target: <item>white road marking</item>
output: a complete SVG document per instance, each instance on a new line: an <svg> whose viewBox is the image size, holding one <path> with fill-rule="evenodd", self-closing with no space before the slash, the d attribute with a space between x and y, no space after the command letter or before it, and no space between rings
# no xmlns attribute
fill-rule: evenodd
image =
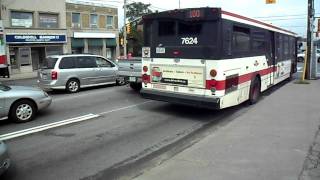
<svg viewBox="0 0 320 180"><path fill-rule="evenodd" d="M108 114L112 112L115 112L121 110L127 109L141 105L151 102L152 102L151 99L150 101L146 101L142 103L132 105L116 109L111 110L109 111L98 113L99 115L103 115Z"/></svg>
<svg viewBox="0 0 320 180"><path fill-rule="evenodd" d="M99 117L102 115L103 115L118 111L131 108L134 107L151 102L153 102L151 100L149 101L145 101L145 102L132 105L115 109L104 112L99 113L95 114L88 114L86 115L73 118L52 123L44 125L37 126L35 127L17 131L1 135L0 136L0 141L7 140L23 136L35 133L62 126L74 123L88 120Z"/></svg>
<svg viewBox="0 0 320 180"><path fill-rule="evenodd" d="M298 72L302 70L304 68L302 67L297 67Z"/></svg>
<svg viewBox="0 0 320 180"><path fill-rule="evenodd" d="M69 124L77 122L79 122L95 118L99 117L99 115L93 114L88 114L86 115L77 117L69 119L56 122L44 125L38 126L31 128L26 129L14 132L1 135L0 136L0 140L7 140L23 136L34 133L39 132L53 128Z"/></svg>

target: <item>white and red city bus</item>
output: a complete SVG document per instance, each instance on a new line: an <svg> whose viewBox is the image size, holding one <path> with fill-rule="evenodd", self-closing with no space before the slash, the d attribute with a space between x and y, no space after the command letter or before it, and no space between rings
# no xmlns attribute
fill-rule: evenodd
<svg viewBox="0 0 320 180"><path fill-rule="evenodd" d="M220 8L199 8L197 9L181 9L151 14L143 17L144 31L144 46L142 50L142 88L141 93L144 98L174 103L218 109L234 106L246 101L252 104L258 101L261 92L278 83L291 77L296 71L296 34L292 32L249 18L221 10Z"/></svg>

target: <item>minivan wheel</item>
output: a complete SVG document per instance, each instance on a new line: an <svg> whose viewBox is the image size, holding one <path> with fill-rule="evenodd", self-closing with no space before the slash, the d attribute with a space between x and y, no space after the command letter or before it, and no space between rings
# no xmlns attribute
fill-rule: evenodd
<svg viewBox="0 0 320 180"><path fill-rule="evenodd" d="M22 100L13 104L10 110L10 114L9 115L12 120L19 123L31 121L34 117L36 113L36 107L34 103L32 101L28 100Z"/></svg>
<svg viewBox="0 0 320 180"><path fill-rule="evenodd" d="M75 93L79 91L80 89L80 84L78 80L74 79L70 79L70 81L69 79L66 85L66 90L70 93Z"/></svg>

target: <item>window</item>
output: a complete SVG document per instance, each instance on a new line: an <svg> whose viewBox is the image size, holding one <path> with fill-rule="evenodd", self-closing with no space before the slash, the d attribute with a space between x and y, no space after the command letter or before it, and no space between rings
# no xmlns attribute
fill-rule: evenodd
<svg viewBox="0 0 320 180"><path fill-rule="evenodd" d="M202 28L202 24L200 23L181 23L180 21L179 25L178 30L179 35L196 35L201 33Z"/></svg>
<svg viewBox="0 0 320 180"><path fill-rule="evenodd" d="M113 16L106 16L106 27L113 27Z"/></svg>
<svg viewBox="0 0 320 180"><path fill-rule="evenodd" d="M255 52L261 53L265 53L266 49L265 34L264 32L259 31L255 31L251 33L252 41L252 50Z"/></svg>
<svg viewBox="0 0 320 180"><path fill-rule="evenodd" d="M58 28L58 15L56 14L46 14L43 13L39 14L39 27L46 28Z"/></svg>
<svg viewBox="0 0 320 180"><path fill-rule="evenodd" d="M175 23L174 21L160 21L159 23L158 32L159 36L172 36L176 34L176 30Z"/></svg>
<svg viewBox="0 0 320 180"><path fill-rule="evenodd" d="M289 41L288 36L284 36L283 39L284 47L283 45L284 49L284 59L283 60L290 58L289 57Z"/></svg>
<svg viewBox="0 0 320 180"><path fill-rule="evenodd" d="M79 68L92 68L97 67L96 62L94 57L88 56L80 56L76 58L76 67Z"/></svg>
<svg viewBox="0 0 320 180"><path fill-rule="evenodd" d="M96 57L96 63L98 67L114 67L114 65L108 61L100 57Z"/></svg>
<svg viewBox="0 0 320 180"><path fill-rule="evenodd" d="M81 20L80 19L80 13L72 13L72 27L80 28L81 21L80 23Z"/></svg>
<svg viewBox="0 0 320 180"><path fill-rule="evenodd" d="M232 41L233 47L233 51L238 52L246 52L250 51L250 29L241 27L235 26L233 28L233 36Z"/></svg>
<svg viewBox="0 0 320 180"><path fill-rule="evenodd" d="M90 27L93 28L97 28L98 26L98 18L97 14L91 14L90 17Z"/></svg>
<svg viewBox="0 0 320 180"><path fill-rule="evenodd" d="M46 58L41 66L42 69L54 69L54 67L58 59L59 58Z"/></svg>
<svg viewBox="0 0 320 180"><path fill-rule="evenodd" d="M33 13L31 12L22 12L12 11L11 14L11 25L15 27L24 27L29 28L33 26Z"/></svg>
<svg viewBox="0 0 320 180"><path fill-rule="evenodd" d="M60 62L59 67L61 69L68 69L75 68L75 57L67 57L63 58Z"/></svg>

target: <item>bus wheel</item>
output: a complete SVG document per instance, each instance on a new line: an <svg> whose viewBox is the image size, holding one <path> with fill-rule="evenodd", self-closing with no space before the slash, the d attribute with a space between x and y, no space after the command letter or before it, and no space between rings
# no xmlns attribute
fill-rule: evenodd
<svg viewBox="0 0 320 180"><path fill-rule="evenodd" d="M261 91L261 83L259 78L257 77L256 77L253 82L252 82L250 87L249 102L250 105L255 104L259 99Z"/></svg>

